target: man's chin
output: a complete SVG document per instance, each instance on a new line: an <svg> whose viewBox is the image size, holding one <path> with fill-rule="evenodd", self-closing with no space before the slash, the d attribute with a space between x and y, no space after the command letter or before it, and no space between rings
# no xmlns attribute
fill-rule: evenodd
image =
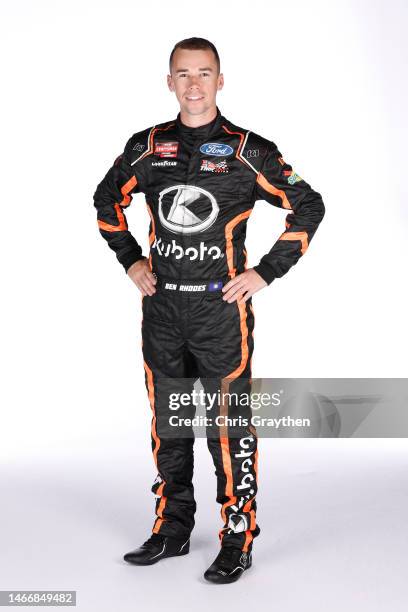
<svg viewBox="0 0 408 612"><path fill-rule="evenodd" d="M204 101L199 101L201 102L193 103L189 103L185 105L183 109L186 114L197 116L195 115L200 115L208 111L209 107Z"/></svg>

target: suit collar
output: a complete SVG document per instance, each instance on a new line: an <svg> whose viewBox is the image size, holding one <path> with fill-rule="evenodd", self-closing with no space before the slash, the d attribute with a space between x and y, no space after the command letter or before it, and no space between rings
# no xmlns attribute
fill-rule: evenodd
<svg viewBox="0 0 408 612"><path fill-rule="evenodd" d="M214 119L210 122L201 126L194 128L189 127L182 123L180 117L180 113L178 113L175 123L176 125L176 129L182 134L187 134L195 135L201 138L206 138L210 137L218 132L221 126L225 122L225 118L222 116L218 106L217 108L217 113Z"/></svg>

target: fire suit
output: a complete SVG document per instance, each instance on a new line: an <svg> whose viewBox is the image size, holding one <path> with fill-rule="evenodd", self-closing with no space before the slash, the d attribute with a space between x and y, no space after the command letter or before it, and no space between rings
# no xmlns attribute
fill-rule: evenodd
<svg viewBox="0 0 408 612"><path fill-rule="evenodd" d="M179 113L175 120L165 122L134 134L96 189L94 199L100 231L126 271L143 256L141 247L128 229L125 211L135 193L144 192L150 218L149 245L150 268L157 278L156 294L143 298L142 344L146 386L152 411L151 440L158 475L151 489L156 496L156 517L152 532L177 537L188 537L194 525L195 501L192 481L194 436L171 438L160 437L160 380L174 379L175 389L184 390L185 381L199 377L201 381L218 379L230 385L243 380L250 381L254 318L251 301L228 303L222 299L221 287L246 269L247 254L245 248L246 225L256 200L262 200L288 211L285 230L254 268L268 284L285 274L305 252L324 214L322 198L284 159L274 143L227 120L217 107L217 116L209 123L194 129L182 124ZM221 542L248 551L260 530L256 520L257 466L258 454L256 430L250 425L235 437L229 435L228 426L220 426L218 435L206 438L213 459L217 481L217 501L221 504L222 528L219 534Z"/></svg>

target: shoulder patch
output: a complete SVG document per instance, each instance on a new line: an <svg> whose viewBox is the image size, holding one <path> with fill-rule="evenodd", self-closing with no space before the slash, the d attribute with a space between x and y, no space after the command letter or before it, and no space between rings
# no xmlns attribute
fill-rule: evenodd
<svg viewBox="0 0 408 612"><path fill-rule="evenodd" d="M149 136L153 128L153 126L142 131L135 133L129 140L126 146L126 151L132 166L144 157L149 149Z"/></svg>
<svg viewBox="0 0 408 612"><path fill-rule="evenodd" d="M256 174L258 174L262 168L263 162L268 150L268 141L260 136L252 132L248 132L248 135L241 153L243 158Z"/></svg>
<svg viewBox="0 0 408 612"><path fill-rule="evenodd" d="M287 177L287 182L291 185L295 184L295 183L303 180L297 173L292 170L287 170L282 173Z"/></svg>
<svg viewBox="0 0 408 612"><path fill-rule="evenodd" d="M125 148L125 152L132 163L138 156L145 151L148 145L148 135L151 129L152 128L146 128L146 129L133 134L130 138L126 144Z"/></svg>

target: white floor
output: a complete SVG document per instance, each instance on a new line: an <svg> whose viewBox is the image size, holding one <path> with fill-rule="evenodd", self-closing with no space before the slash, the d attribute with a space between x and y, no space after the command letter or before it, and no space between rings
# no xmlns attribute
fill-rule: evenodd
<svg viewBox="0 0 408 612"><path fill-rule="evenodd" d="M141 544L148 536L152 522L153 495L148 491L155 475L146 444L137 449L129 437L116 446L106 438L27 459L14 460L10 465L1 467L1 503L0 590L77 590L77 609L86 611L169 610L209 610L212 605L248 609L313 612L378 611L406 612L408 594L406 585L408 538L408 441L401 440L261 440L259 509L258 518L262 532L254 545L254 565L236 584L223 586L206 584L201 575L218 551L217 532L220 526L219 509L215 501L215 477L204 439L196 442L196 495L199 508L190 555L177 559L168 559L147 568L131 566L122 561L123 553Z"/></svg>

